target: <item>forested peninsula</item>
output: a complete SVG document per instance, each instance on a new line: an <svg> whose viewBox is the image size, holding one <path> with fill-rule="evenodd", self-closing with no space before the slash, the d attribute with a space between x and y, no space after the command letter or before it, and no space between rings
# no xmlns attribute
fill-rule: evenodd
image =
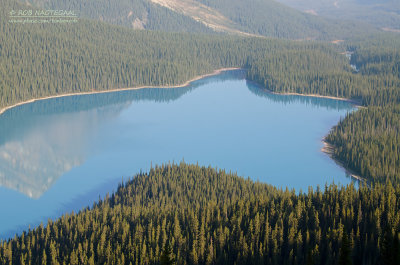
<svg viewBox="0 0 400 265"><path fill-rule="evenodd" d="M400 264L399 232L400 222L400 185L375 185L372 189L364 186L357 189L353 186L341 187L332 184L315 190L311 188L305 193L297 194L293 191L277 189L269 185L251 181L221 170L182 163L178 164L169 164L153 168L147 173L142 173L119 186L116 192L78 213L67 214L56 220L25 232L21 236L0 244L0 264L158 264L167 245L172 251L167 260L174 260L179 264L352 264Z"/></svg>

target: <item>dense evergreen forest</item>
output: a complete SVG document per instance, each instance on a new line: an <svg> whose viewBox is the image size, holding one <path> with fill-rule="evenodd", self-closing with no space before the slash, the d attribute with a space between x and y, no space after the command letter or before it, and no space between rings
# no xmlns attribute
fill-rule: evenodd
<svg viewBox="0 0 400 265"><path fill-rule="evenodd" d="M349 48L354 49L354 53L351 57L351 63L357 66L359 71L356 75L368 82L363 87L365 91L361 95L363 104L367 107L349 115L334 128L326 139L326 140L335 146L334 156L344 162L346 166L354 170L370 180L384 182L389 178L393 181L399 182L400 178L400 107L400 52L398 48L400 44L399 38L377 38L370 42L360 43Z"/></svg>
<svg viewBox="0 0 400 265"><path fill-rule="evenodd" d="M0 44L0 88L1 107L33 98L57 94L147 85L174 85L182 83L197 75L207 73L217 68L238 64L239 60L245 60L244 54L239 58L229 58L229 54L239 54L240 45L233 46L234 38L226 37L215 39L210 36L197 37L193 35L174 34L146 31L136 31L103 23L96 23L82 19L77 24L23 25L8 23L8 10L19 8L15 1L5 1L6 7L0 11ZM231 49L226 49L229 44Z"/></svg>
<svg viewBox="0 0 400 265"><path fill-rule="evenodd" d="M399 181L400 171L400 104L393 107L370 107L360 110L349 115L334 128L327 137L326 140L335 145L334 156L340 160L345 162L346 167L359 172L362 176L374 181L380 181L385 182L388 177L392 182Z"/></svg>
<svg viewBox="0 0 400 265"><path fill-rule="evenodd" d="M342 48L352 53L350 63L357 67L358 72L352 69L343 54L335 54L310 50L288 52L284 50L279 50L273 53L269 53L251 62L248 73L248 78L256 81L273 92L286 93L317 94L322 95L358 99L363 106L375 105L384 106L388 104L400 103L400 50L400 37L382 34L372 39L356 40L347 44Z"/></svg>
<svg viewBox="0 0 400 265"><path fill-rule="evenodd" d="M59 219L25 232L20 236L0 243L0 264L158 264L166 245L170 245L176 264L352 264L341 262L346 261L356 264L400 264L399 238L400 234L400 185L376 185L372 188L362 187L357 189L352 186L342 187L331 185L314 191L311 187L306 194L280 190L268 185L243 179L233 174L211 168L181 163L152 168L149 173L142 173L118 187L116 192L79 213L66 214Z"/></svg>

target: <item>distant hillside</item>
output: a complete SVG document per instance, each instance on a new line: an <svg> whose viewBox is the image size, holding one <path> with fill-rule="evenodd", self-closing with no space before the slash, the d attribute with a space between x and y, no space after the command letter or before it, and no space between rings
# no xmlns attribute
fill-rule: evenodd
<svg viewBox="0 0 400 265"><path fill-rule="evenodd" d="M313 0L277 0L277 1L305 12L308 13L325 17L339 19L348 19L366 22L372 25L377 26L383 30L387 31L398 32L400 33L400 1L396 0L321 0L317 1Z"/></svg>
<svg viewBox="0 0 400 265"><path fill-rule="evenodd" d="M368 32L374 31L374 29L361 24L340 21L331 19L327 19L304 13L272 0L252 0L246 1L232 0L123 0L116 2L105 0L88 0L83 2L79 0L29 0L33 4L45 8L68 10L74 10L82 17L100 20L109 23L141 29L182 32L223 32L232 34L265 36L301 40L311 40L315 39L332 41L345 39Z"/></svg>
<svg viewBox="0 0 400 265"><path fill-rule="evenodd" d="M361 34L368 31L374 31L374 28L367 28L361 24L333 20L329 20L308 14L299 11L272 0L251 0L247 1L235 0L197 0L217 10L236 23L240 25L240 29L248 32L266 36L270 36L282 38L309 40L317 39L328 40L347 39L355 35Z"/></svg>

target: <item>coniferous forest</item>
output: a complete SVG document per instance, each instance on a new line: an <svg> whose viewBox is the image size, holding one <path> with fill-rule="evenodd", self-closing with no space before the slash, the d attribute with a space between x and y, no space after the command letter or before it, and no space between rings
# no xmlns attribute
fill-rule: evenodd
<svg viewBox="0 0 400 265"><path fill-rule="evenodd" d="M392 107L369 107L358 111L349 115L335 127L327 137L327 141L335 144L334 155L342 161L346 161L346 166L359 173L364 177L374 181L378 181L385 182L388 178L393 182L398 182L400 174L400 105Z"/></svg>
<svg viewBox="0 0 400 265"><path fill-rule="evenodd" d="M77 213L67 213L60 218L24 232L11 239L0 242L0 264L155 264L173 262L180 264L400 264L400 36L383 32L356 36L346 42L337 44L313 41L295 41L262 37L243 37L225 34L208 34L210 30L203 25L158 8L152 23L172 17L164 26L150 24L151 29L162 29L201 32L201 34L137 30L82 18L77 25L14 25L9 23L7 13L10 9L26 8L25 4L17 1L3 0L0 11L0 108L36 98L67 93L87 92L138 86L171 86L180 84L194 77L225 67L239 67L246 70L247 78L260 84L260 88L279 93L313 94L351 99L361 106L358 110L349 114L330 131L325 140L333 146L333 156L368 181L369 185L356 188L352 186L340 187L333 184L305 192L282 190L222 171L183 163L158 166L121 184L115 192ZM266 29L259 20L240 19L229 9L226 14L233 19L240 20L244 29L265 34ZM220 8L222 1L215 2L199 1ZM247 28L256 23L260 28ZM188 22L183 30L179 25Z"/></svg>
<svg viewBox="0 0 400 265"><path fill-rule="evenodd" d="M375 185L372 189L365 186L357 189L353 186L341 187L331 185L297 194L293 191L278 189L268 185L246 180L231 173L181 162L179 165L171 164L153 168L149 173L142 173L118 187L117 191L77 214L72 213L28 231L0 245L0 264L158 264L167 244L171 249L170 260L175 260L177 264L399 264L400 260L400 199L400 185Z"/></svg>

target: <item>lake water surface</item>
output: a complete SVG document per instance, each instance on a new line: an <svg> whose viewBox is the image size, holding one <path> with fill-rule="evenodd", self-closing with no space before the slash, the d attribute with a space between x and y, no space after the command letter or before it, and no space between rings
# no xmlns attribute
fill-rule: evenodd
<svg viewBox="0 0 400 265"><path fill-rule="evenodd" d="M334 182L344 184L351 182L345 171L320 150L323 146L322 139L338 121L354 108L350 103L331 99L296 96L273 95L245 79L243 71L229 71L219 75L199 80L186 87L165 89L155 88L99 94L74 96L39 101L7 110L0 118L0 240L42 223L46 224L48 218L56 218L67 212L76 211L92 204L100 197L116 189L118 183L142 171L148 171L151 165L182 161L221 168L279 187L307 191L309 186L317 187Z"/></svg>

